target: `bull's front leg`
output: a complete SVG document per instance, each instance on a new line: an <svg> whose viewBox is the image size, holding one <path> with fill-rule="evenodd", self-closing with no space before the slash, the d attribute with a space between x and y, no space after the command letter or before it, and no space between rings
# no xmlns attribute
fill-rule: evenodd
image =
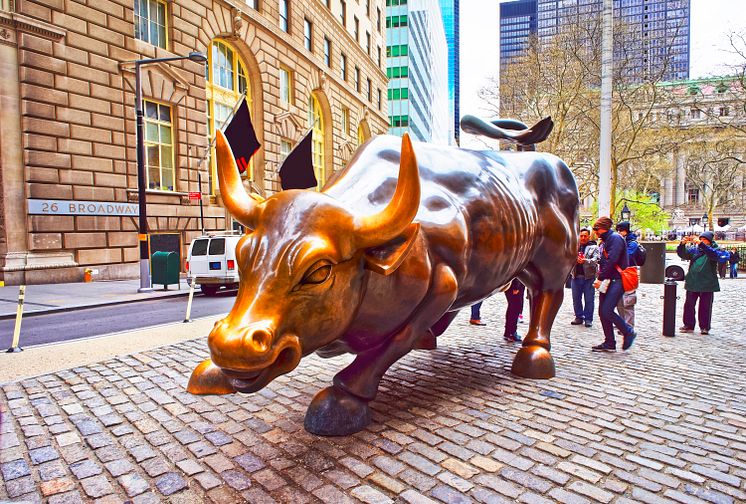
<svg viewBox="0 0 746 504"><path fill-rule="evenodd" d="M448 266L440 265L435 268L432 286L425 299L417 308L411 321L404 329L380 345L359 354L351 364L334 377L333 385L319 392L314 398L306 414L304 424L306 430L314 434L328 436L339 436L352 434L365 428L372 420L368 403L375 398L381 379L390 366L417 346L424 333L439 320L452 304L457 294L457 282L452 270Z"/></svg>
<svg viewBox="0 0 746 504"><path fill-rule="evenodd" d="M531 265L518 277L528 287L530 295L530 322L529 331L523 341L521 349L517 352L512 365L512 373L525 378L542 379L548 379L555 376L555 367L553 359L550 353L550 334L552 326L563 300L564 293L563 286L558 288L549 288L545 285L541 274Z"/></svg>

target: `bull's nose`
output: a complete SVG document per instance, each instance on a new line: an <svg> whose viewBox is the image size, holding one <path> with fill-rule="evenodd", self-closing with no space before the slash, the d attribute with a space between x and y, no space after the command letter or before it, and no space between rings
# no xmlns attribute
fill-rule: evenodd
<svg viewBox="0 0 746 504"><path fill-rule="evenodd" d="M243 336L243 341L245 345L258 354L265 353L270 349L273 337L271 330L268 327L250 327L245 330Z"/></svg>

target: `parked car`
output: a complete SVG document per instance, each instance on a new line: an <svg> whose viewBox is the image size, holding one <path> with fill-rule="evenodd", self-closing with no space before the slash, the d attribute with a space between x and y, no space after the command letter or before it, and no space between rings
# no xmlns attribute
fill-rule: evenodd
<svg viewBox="0 0 746 504"><path fill-rule="evenodd" d="M236 257L236 246L242 235L230 232L204 235L196 238L190 243L185 267L187 274L187 280L189 284L193 281L198 285L206 296L215 296L220 288L234 289L238 287L239 279Z"/></svg>

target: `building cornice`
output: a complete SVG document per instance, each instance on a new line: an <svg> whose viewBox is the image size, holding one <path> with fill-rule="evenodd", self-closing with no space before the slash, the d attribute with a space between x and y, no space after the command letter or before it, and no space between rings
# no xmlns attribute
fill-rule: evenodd
<svg viewBox="0 0 746 504"><path fill-rule="evenodd" d="M67 31L56 26L24 15L10 12L0 12L0 42L10 40L12 36L9 30L32 33L54 41L59 40L65 36Z"/></svg>

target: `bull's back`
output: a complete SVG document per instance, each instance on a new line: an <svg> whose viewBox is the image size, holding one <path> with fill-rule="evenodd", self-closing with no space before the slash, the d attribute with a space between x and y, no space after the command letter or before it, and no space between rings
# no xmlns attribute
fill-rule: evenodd
<svg viewBox="0 0 746 504"><path fill-rule="evenodd" d="M421 223L433 260L448 264L454 271L459 283L459 296L455 305L462 306L486 296L515 276L530 261L534 243L540 233L539 213L542 205L557 199L556 182L564 164L553 156L529 152L513 153L509 152L475 151L415 142L414 149L418 164L421 183L420 207L416 219ZM379 136L364 145L343 172L338 175L325 191L336 199L346 203L358 213L371 213L379 211L390 201L398 180L401 139L393 136ZM570 176L574 191L574 179Z"/></svg>

